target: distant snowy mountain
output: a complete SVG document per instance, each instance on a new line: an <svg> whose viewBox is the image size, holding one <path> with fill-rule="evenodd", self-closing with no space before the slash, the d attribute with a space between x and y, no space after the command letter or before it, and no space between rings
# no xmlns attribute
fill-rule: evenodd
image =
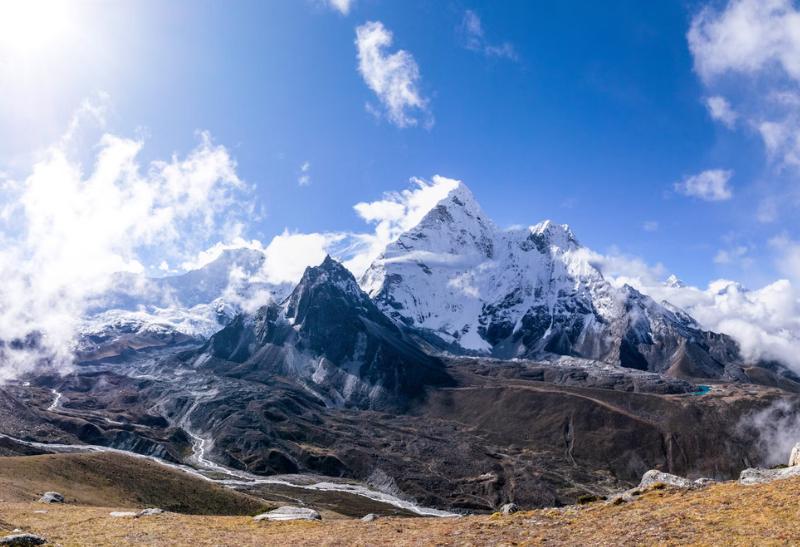
<svg viewBox="0 0 800 547"><path fill-rule="evenodd" d="M115 274L111 287L91 301L79 333L77 353L80 361L117 355L122 351L138 349L207 338L218 331L246 306L254 302L256 307L273 298L281 299L291 290L291 286L270 284L259 277L265 258L262 252L250 248L226 249L215 260L200 268L180 275L153 278L127 273Z"/></svg>
<svg viewBox="0 0 800 547"><path fill-rule="evenodd" d="M737 361L737 346L725 336L703 331L692 318L677 308L659 303L627 286L619 290L606 280L568 227L548 221L523 229L501 230L485 215L467 187L462 183L428 212L421 222L392 242L361 278L361 285L383 311L398 322L437 337L453 349L505 357L543 358L549 355L572 355L639 369L693 376L737 375L735 366L726 371L726 364Z"/></svg>

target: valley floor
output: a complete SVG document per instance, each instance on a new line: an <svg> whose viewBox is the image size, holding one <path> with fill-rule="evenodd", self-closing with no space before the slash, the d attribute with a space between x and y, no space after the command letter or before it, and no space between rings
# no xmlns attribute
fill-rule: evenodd
<svg viewBox="0 0 800 547"><path fill-rule="evenodd" d="M426 545L618 545L674 545L697 544L712 545L797 544L800 540L800 510L798 504L800 478L744 487L732 481L693 491L655 489L645 492L634 501L619 505L597 502L588 505L523 512L510 515L474 516L459 518L382 518L370 523L330 516L321 522L255 522L249 517L183 515L172 513L136 519L110 517L109 512L118 508L0 502L0 532L7 533L16 528L42 535L52 544L71 545Z"/></svg>

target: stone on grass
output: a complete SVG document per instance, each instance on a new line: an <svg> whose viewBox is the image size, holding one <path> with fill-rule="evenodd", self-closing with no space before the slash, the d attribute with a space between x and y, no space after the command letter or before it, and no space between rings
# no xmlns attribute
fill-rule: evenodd
<svg viewBox="0 0 800 547"><path fill-rule="evenodd" d="M654 469L646 472L642 478L638 488L646 488L658 483L662 483L674 487L686 489L697 488L698 484L691 480L686 478L671 474L662 472Z"/></svg>
<svg viewBox="0 0 800 547"><path fill-rule="evenodd" d="M800 443L797 443L792 449L788 463L788 466L792 467L796 466L800 466Z"/></svg>
<svg viewBox="0 0 800 547"><path fill-rule="evenodd" d="M283 506L271 511L253 517L255 521L261 521L265 520L276 521L305 520L321 520L320 514L315 510L308 508L289 506Z"/></svg>
<svg viewBox="0 0 800 547"><path fill-rule="evenodd" d="M139 514L138 512L128 511L114 511L109 513L109 516L116 518L136 518Z"/></svg>
<svg viewBox="0 0 800 547"><path fill-rule="evenodd" d="M38 501L41 503L64 503L65 499L63 495L57 492L49 491L44 493Z"/></svg>
<svg viewBox="0 0 800 547"><path fill-rule="evenodd" d="M507 515L518 512L519 510L518 506L516 504L512 503L507 503L502 506L501 509L502 514Z"/></svg>
<svg viewBox="0 0 800 547"><path fill-rule="evenodd" d="M373 513L370 513L359 519L363 522L372 522L378 519L378 515L377 515Z"/></svg>
<svg viewBox="0 0 800 547"><path fill-rule="evenodd" d="M140 511L137 515L137 519L138 517L151 516L158 515L164 513L164 510L163 510L159 508L147 508Z"/></svg>
<svg viewBox="0 0 800 547"><path fill-rule="evenodd" d="M769 483L775 480L780 480L800 476L800 466L795 466L778 469L771 469L751 468L743 470L740 474L739 483L745 485Z"/></svg>
<svg viewBox="0 0 800 547"><path fill-rule="evenodd" d="M37 535L28 533L19 533L17 534L8 535L0 538L0 545L14 547L29 547L41 545L47 542L45 539Z"/></svg>

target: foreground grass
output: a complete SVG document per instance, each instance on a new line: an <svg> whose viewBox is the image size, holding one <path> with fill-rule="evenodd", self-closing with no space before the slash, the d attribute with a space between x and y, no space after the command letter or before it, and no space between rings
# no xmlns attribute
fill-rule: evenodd
<svg viewBox="0 0 800 547"><path fill-rule="evenodd" d="M29 503L0 503L0 531L16 528L41 534L51 542L63 545L422 545L614 545L618 544L661 545L703 544L707 545L800 544L800 479L790 479L765 485L741 486L734 483L718 484L699 491L651 490L632 503L613 505L600 502L584 506L539 510L511 515L474 516L455 519L413 518L383 518L371 523L350 519L326 520L321 522L257 523L250 518L168 514L138 519L109 518L108 511L121 509L66 505L60 506Z"/></svg>

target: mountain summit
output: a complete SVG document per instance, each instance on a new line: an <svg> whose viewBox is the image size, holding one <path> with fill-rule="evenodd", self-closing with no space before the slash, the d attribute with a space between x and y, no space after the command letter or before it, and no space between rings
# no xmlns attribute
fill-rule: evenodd
<svg viewBox="0 0 800 547"><path fill-rule="evenodd" d="M686 376L713 377L737 373L734 367L725 367L739 358L735 343L727 337L703 331L688 315L670 306L658 303L628 287L618 288L611 284L592 261L592 253L582 247L569 227L548 220L524 229L501 230L486 216L467 187L462 182L428 212L420 223L395 240L364 274L361 283L378 307L399 323L435 336L453 350L504 357L544 358L565 355L595 360L627 367Z"/></svg>

